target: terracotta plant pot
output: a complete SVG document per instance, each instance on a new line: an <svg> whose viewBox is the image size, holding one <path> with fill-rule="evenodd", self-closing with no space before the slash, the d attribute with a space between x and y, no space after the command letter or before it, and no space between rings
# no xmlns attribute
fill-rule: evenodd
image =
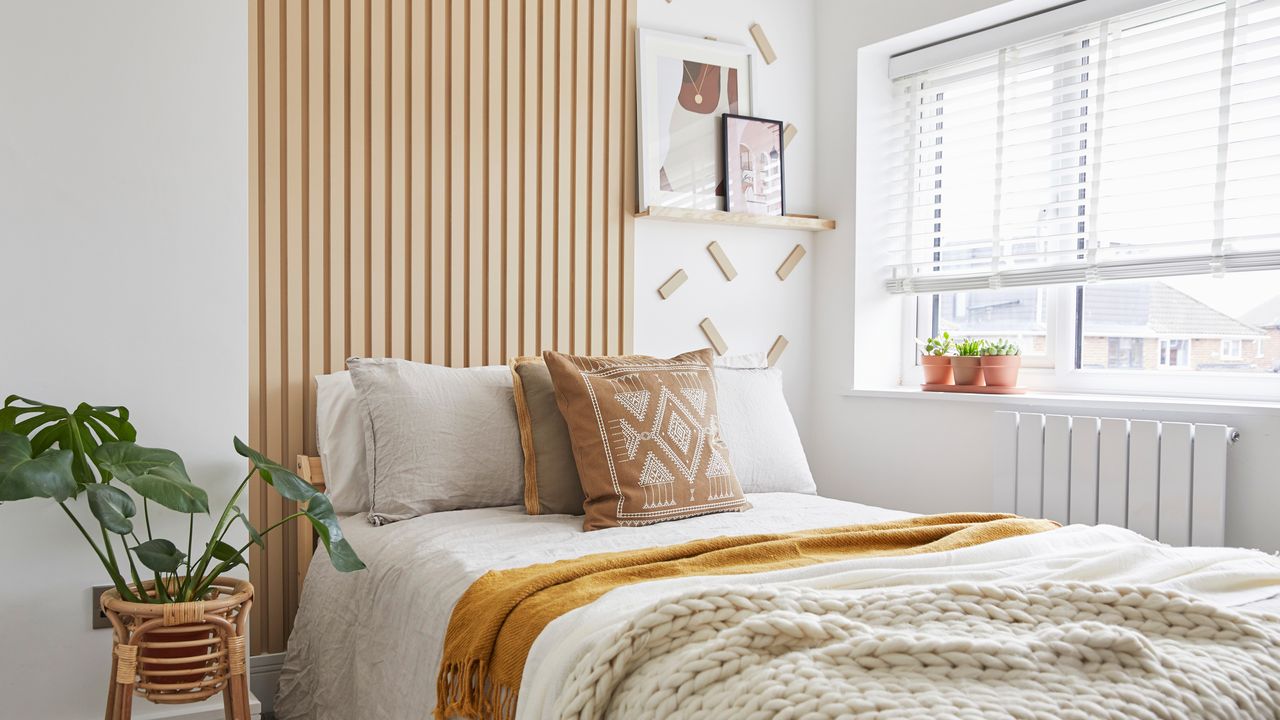
<svg viewBox="0 0 1280 720"><path fill-rule="evenodd" d="M1021 363L1021 355L990 355L981 357L981 368L987 385L998 387L1015 387Z"/></svg>
<svg viewBox="0 0 1280 720"><path fill-rule="evenodd" d="M920 360L923 373L924 384L949 385L954 384L953 374L951 364L951 356L942 356L922 354Z"/></svg>
<svg viewBox="0 0 1280 720"><path fill-rule="evenodd" d="M982 362L983 358L979 356L953 356L950 361L954 376L955 384L959 386L985 386Z"/></svg>

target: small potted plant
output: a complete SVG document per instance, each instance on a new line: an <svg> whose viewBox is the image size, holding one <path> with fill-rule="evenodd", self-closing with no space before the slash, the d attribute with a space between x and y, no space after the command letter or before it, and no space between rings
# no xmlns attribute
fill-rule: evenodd
<svg viewBox="0 0 1280 720"><path fill-rule="evenodd" d="M57 505L96 556L115 587L102 595L102 608L115 629L107 718L128 717L134 691L161 703L195 702L223 691L228 708L248 709L244 635L253 598L253 585L227 573L247 564L245 556L251 545L264 546L264 537L290 520L301 519L311 523L337 571L350 572L365 567L344 537L329 499L298 476L235 439L234 450L247 460L248 471L221 512L208 539L194 537L194 516L210 513L208 494L190 479L181 457L169 450L139 446L127 408L81 405L71 410L10 395L0 409L0 503L43 498ZM286 499L298 502L298 511L259 532L237 504L255 475ZM152 532L152 517L164 509L180 515L189 529L184 542L162 538ZM229 534L234 526L243 526L249 541L237 547ZM84 502L94 522L85 523L72 506Z"/></svg>
<svg viewBox="0 0 1280 720"><path fill-rule="evenodd" d="M948 332L944 332L939 336L929 338L922 342L916 341L922 345L922 352L920 360L925 383L936 385L950 385L954 383L951 365L951 354L954 350L955 345Z"/></svg>
<svg viewBox="0 0 1280 720"><path fill-rule="evenodd" d="M995 387L1016 387L1021 361L1019 346L1012 342L1002 338L987 344L982 348L981 367L987 385Z"/></svg>
<svg viewBox="0 0 1280 720"><path fill-rule="evenodd" d="M985 384L982 363L982 352L988 343L982 339L966 338L955 343L956 355L950 359L956 385L965 386L981 386Z"/></svg>

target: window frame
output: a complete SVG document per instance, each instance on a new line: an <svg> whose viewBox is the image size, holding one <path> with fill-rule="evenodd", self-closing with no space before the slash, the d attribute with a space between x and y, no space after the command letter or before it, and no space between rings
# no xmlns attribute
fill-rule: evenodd
<svg viewBox="0 0 1280 720"><path fill-rule="evenodd" d="M1076 356L1078 331L1077 286L1045 286L1049 294L1047 306L1047 363L1024 363L1019 376L1019 386L1035 392L1125 396L1152 396L1231 400L1251 400L1280 397L1280 374L1265 372L1255 373L1159 367L1151 369L1076 368ZM902 387L918 387L923 381L915 337L924 338L923 328L932 328L932 311L922 313L922 308L932 307L932 295L900 296L903 307L901 328L904 348L900 382ZM926 317L931 325L918 325ZM1191 338L1160 338L1187 340L1190 347Z"/></svg>
<svg viewBox="0 0 1280 720"><path fill-rule="evenodd" d="M849 352L849 393L917 391L922 380L916 331L920 296L888 293L882 271L891 256L881 240L882 229L889 220L882 193L883 179L891 167L881 150L887 141L878 118L895 110L892 101L891 61L903 61L910 55L931 57L911 59L923 68L948 60L937 56L960 44L982 43L955 54L955 59L1045 34L1065 25L1078 25L1151 4L1151 0L1088 0L1062 8L1060 0L1028 0L1023 19L977 12L860 47L856 52L854 171L847 189L852 198L850 233L852 282L841 291L852 316L848 334L838 333L834 341ZM1203 406L1280 397L1280 375L1269 373L1248 374L1201 371L1169 374L1152 371L1075 369L1075 343L1056 345L1053 367L1024 367L1018 383L1032 391L1059 396L1095 397L1140 402L1143 396ZM1055 303L1054 318L1060 328L1076 322L1075 303ZM1061 21L1062 14L1088 10L1096 15ZM981 396L982 400L998 404L1015 398L1002 396ZM1057 292L1074 295L1078 288L1068 285Z"/></svg>

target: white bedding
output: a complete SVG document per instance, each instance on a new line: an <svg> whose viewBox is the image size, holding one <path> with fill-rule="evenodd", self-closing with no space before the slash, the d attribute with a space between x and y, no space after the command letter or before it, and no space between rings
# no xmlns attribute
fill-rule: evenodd
<svg viewBox="0 0 1280 720"><path fill-rule="evenodd" d="M454 603L474 580L488 570L517 567L602 552L672 544L707 537L783 531L881 521L910 514L806 495L772 493L749 495L753 509L637 528L615 528L583 534L579 518L560 515L527 516L519 506L438 513L375 528L358 515L343 519L343 531L370 569L359 573L337 574L321 554L311 565L282 673L275 708L281 719L337 720L357 717L424 718L434 709L436 678L444 634ZM1275 596L1280 590L1280 560L1260 553L1229 549L1170 549L1118 528L1073 526L1043 534L1009 539L957 551L895 558L872 558L750 576L749 583L786 582L818 587L865 588L963 579L973 581L1064 579L1150 584L1191 592L1221 605L1236 606ZM703 584L742 582L742 576L667 580L622 588L553 622L536 640L526 664L518 710L520 718L551 717L558 690L590 643L660 596Z"/></svg>

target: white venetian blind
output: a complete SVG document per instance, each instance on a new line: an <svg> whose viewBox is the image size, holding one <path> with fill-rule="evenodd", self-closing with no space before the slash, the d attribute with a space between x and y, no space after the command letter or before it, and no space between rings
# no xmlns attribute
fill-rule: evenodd
<svg viewBox="0 0 1280 720"><path fill-rule="evenodd" d="M894 254L888 287L892 292L923 293L1272 269L1280 268L1280 0L1179 0L1093 23L896 79L892 127L889 220L885 233Z"/></svg>

